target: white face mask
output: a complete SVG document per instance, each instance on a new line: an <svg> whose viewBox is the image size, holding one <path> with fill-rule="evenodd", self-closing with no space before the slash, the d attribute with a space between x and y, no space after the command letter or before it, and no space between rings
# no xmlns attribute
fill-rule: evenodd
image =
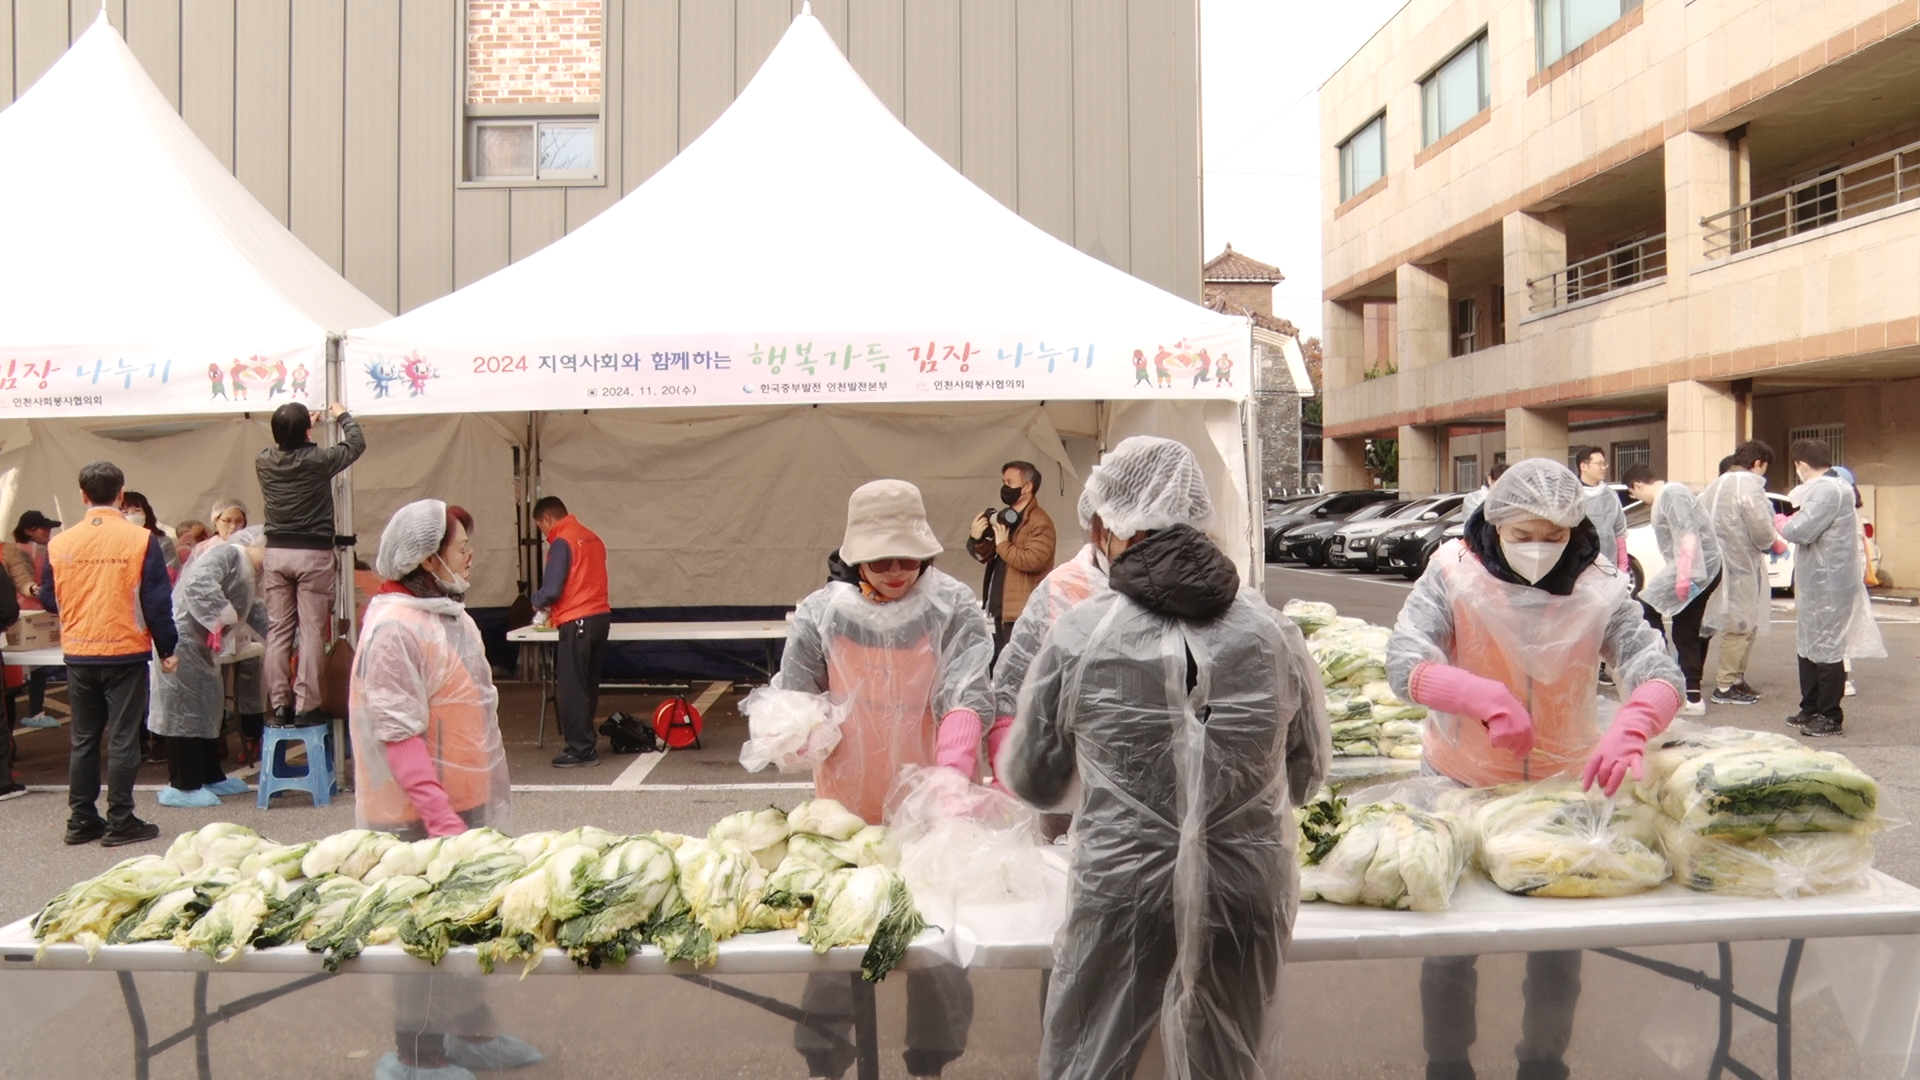
<svg viewBox="0 0 1920 1080"><path fill-rule="evenodd" d="M1499 545L1510 569L1529 583L1536 583L1546 576L1557 564L1568 545L1568 541L1554 542L1512 542L1502 539Z"/></svg>
<svg viewBox="0 0 1920 1080"><path fill-rule="evenodd" d="M137 526L144 527L146 523L146 519L144 513L139 511L131 511L124 514L127 521Z"/></svg>
<svg viewBox="0 0 1920 1080"><path fill-rule="evenodd" d="M470 577L464 574L454 575L451 579L443 578L438 571L429 570L438 586L451 597L462 597L471 587ZM443 569L445 564L441 562Z"/></svg>

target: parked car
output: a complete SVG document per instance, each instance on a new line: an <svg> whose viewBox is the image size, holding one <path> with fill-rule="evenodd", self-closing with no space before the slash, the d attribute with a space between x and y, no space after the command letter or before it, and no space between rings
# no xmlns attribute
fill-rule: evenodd
<svg viewBox="0 0 1920 1080"><path fill-rule="evenodd" d="M1393 515L1409 508L1413 504L1396 501L1376 501L1343 518L1331 518L1294 527L1280 538L1287 558L1315 567L1327 566L1329 546L1334 535L1348 525L1389 518Z"/></svg>
<svg viewBox="0 0 1920 1080"><path fill-rule="evenodd" d="M1281 538L1290 530L1304 525L1345 521L1356 512L1372 504L1397 499L1397 490L1356 490L1327 493L1303 502L1282 507L1280 512L1268 512L1264 523L1266 536L1268 562L1284 561L1286 554Z"/></svg>
<svg viewBox="0 0 1920 1080"><path fill-rule="evenodd" d="M1409 524L1436 521L1458 508L1465 496L1457 494L1446 494L1412 500L1389 512L1369 520L1352 519L1334 533L1327 549L1327 564L1333 567L1372 572L1380 568L1378 553L1382 538Z"/></svg>
<svg viewBox="0 0 1920 1080"><path fill-rule="evenodd" d="M1651 507L1636 501L1628 503L1625 509L1628 523L1627 542L1633 593L1637 597L1648 579L1665 567L1666 561L1660 552L1651 525ZM1768 553L1769 585L1774 592L1792 596L1794 586L1793 549L1789 544L1784 553ZM1791 514L1794 508L1784 495L1769 492L1768 497L1775 514Z"/></svg>
<svg viewBox="0 0 1920 1080"><path fill-rule="evenodd" d="M1463 533L1466 514L1457 504L1450 512L1437 519L1408 522L1376 539L1376 554L1381 569L1400 572L1409 580L1416 580L1425 572L1431 555L1446 540L1460 537Z"/></svg>

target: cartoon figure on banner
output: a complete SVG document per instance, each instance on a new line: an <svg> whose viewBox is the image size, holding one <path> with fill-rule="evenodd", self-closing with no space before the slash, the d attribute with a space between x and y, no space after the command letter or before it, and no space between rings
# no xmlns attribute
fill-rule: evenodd
<svg viewBox="0 0 1920 1080"><path fill-rule="evenodd" d="M1209 381L1209 374L1212 364L1212 360L1205 349L1200 349L1194 356L1198 358L1199 366L1198 371L1193 380L1192 385L1195 389L1203 382Z"/></svg>
<svg viewBox="0 0 1920 1080"><path fill-rule="evenodd" d="M241 360L235 359L230 368L230 381L232 389L231 400L248 400L247 389L244 381L246 366Z"/></svg>
<svg viewBox="0 0 1920 1080"><path fill-rule="evenodd" d="M424 358L415 352L406 359L403 370L410 387L410 397L424 396L429 380L438 377L438 373L428 365Z"/></svg>
<svg viewBox="0 0 1920 1080"><path fill-rule="evenodd" d="M1166 361L1171 355L1165 347L1160 346L1154 359L1157 387L1170 387L1172 383L1172 377L1166 366Z"/></svg>
<svg viewBox="0 0 1920 1080"><path fill-rule="evenodd" d="M1231 385L1232 360L1225 356L1214 358L1205 348L1195 348L1183 338L1171 347L1157 345L1153 363L1156 389L1168 389L1174 387L1174 376L1176 371L1183 376L1191 376L1190 386L1197 389L1202 383L1217 382L1224 386ZM1136 387L1146 382L1144 368L1144 350L1135 350Z"/></svg>
<svg viewBox="0 0 1920 1080"><path fill-rule="evenodd" d="M285 391L287 380L287 369L283 360L276 360L273 370L273 382L269 390L269 401L273 400L278 394Z"/></svg>
<svg viewBox="0 0 1920 1080"><path fill-rule="evenodd" d="M399 372L390 365L368 362L364 367L376 399L390 397L391 386L399 377Z"/></svg>
<svg viewBox="0 0 1920 1080"><path fill-rule="evenodd" d="M305 398L308 393L307 388L308 370L305 364L301 363L296 366L291 374L291 394L296 398Z"/></svg>
<svg viewBox="0 0 1920 1080"><path fill-rule="evenodd" d="M211 392L210 399L215 398L227 399L226 384L226 374L224 370L218 363L214 362L209 364L208 375L211 385Z"/></svg>
<svg viewBox="0 0 1920 1080"><path fill-rule="evenodd" d="M1135 374L1135 386L1145 384L1150 385L1147 367L1147 362L1143 350L1135 349L1132 356L1132 362Z"/></svg>
<svg viewBox="0 0 1920 1080"><path fill-rule="evenodd" d="M1233 363L1229 355L1224 354L1214 362L1214 380L1219 387L1232 387L1231 374Z"/></svg>

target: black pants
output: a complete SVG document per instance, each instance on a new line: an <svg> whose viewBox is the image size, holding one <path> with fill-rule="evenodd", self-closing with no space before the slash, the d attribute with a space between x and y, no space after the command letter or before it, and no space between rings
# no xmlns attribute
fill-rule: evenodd
<svg viewBox="0 0 1920 1080"><path fill-rule="evenodd" d="M950 965L903 972L906 981L907 1021L905 1063L909 1077L938 1077L945 1066L964 1054L974 1010L973 992L965 970ZM840 1077L855 1063L853 998L851 973L819 973L808 976L801 1007L842 1041L830 1042L804 1023L796 1026L793 1043L807 1062L810 1075L818 1077Z"/></svg>
<svg viewBox="0 0 1920 1080"><path fill-rule="evenodd" d="M1523 985L1522 1041L1514 1047L1523 1075L1566 1075L1564 1068L1554 1070L1569 1046L1581 987L1580 976L1583 954L1577 950L1528 953L1526 979ZM1423 964L1420 983L1425 1047L1429 1062L1429 1076L1471 1076L1468 1053L1477 1037L1477 956L1427 958Z"/></svg>
<svg viewBox="0 0 1920 1080"><path fill-rule="evenodd" d="M167 736L169 785L180 791L191 791L225 780L226 775L220 761L222 742L219 738L200 738Z"/></svg>
<svg viewBox="0 0 1920 1080"><path fill-rule="evenodd" d="M594 754L597 742L594 720L597 713L602 658L610 630L611 616L610 612L560 624L556 660L558 724L568 750L580 755Z"/></svg>
<svg viewBox="0 0 1920 1080"><path fill-rule="evenodd" d="M1673 617L1670 638L1676 651L1689 695L1697 694L1702 689L1702 678L1711 634L1701 635L1701 624L1711 597L1722 581L1717 574L1711 583L1688 603L1684 609ZM1662 616L1650 607L1646 607L1647 619L1656 630L1664 630Z"/></svg>
<svg viewBox="0 0 1920 1080"><path fill-rule="evenodd" d="M12 694L8 694L5 699L4 718L4 733L0 735L0 788L11 784L15 781L12 766L14 758L13 734L16 723L16 699Z"/></svg>
<svg viewBox="0 0 1920 1080"><path fill-rule="evenodd" d="M144 727L149 695L149 663L144 660L133 663L68 666L70 721L69 801L71 823L86 824L99 819L97 804L101 783L101 749L105 742L108 801L107 825L119 829L134 820L133 786L140 761L140 734Z"/></svg>
<svg viewBox="0 0 1920 1080"><path fill-rule="evenodd" d="M1001 619L994 619L993 649L994 648L990 671L997 666L997 662L1001 653L1008 643L1014 626L1014 622Z"/></svg>
<svg viewBox="0 0 1920 1080"><path fill-rule="evenodd" d="M1842 704L1846 675L1844 662L1818 663L1800 656L1798 660L1801 691L1801 710L1803 714L1828 716L1837 723L1844 720Z"/></svg>

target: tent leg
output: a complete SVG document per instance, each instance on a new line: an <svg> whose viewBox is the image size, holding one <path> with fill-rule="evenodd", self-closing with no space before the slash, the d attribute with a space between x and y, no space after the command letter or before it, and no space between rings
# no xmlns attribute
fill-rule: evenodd
<svg viewBox="0 0 1920 1080"><path fill-rule="evenodd" d="M335 616L332 629L336 638L343 636L351 643L358 643L358 616L354 571L354 549L352 545L341 547L337 538L334 550L336 566ZM354 531L353 470L349 467L333 479L336 537L351 537ZM346 767L351 754L351 745L343 717L335 717L333 723L335 785L342 792L352 791L352 770ZM326 348L326 390L328 406L344 402L345 390L339 336L329 335ZM340 438L337 423L328 429L329 446Z"/></svg>

